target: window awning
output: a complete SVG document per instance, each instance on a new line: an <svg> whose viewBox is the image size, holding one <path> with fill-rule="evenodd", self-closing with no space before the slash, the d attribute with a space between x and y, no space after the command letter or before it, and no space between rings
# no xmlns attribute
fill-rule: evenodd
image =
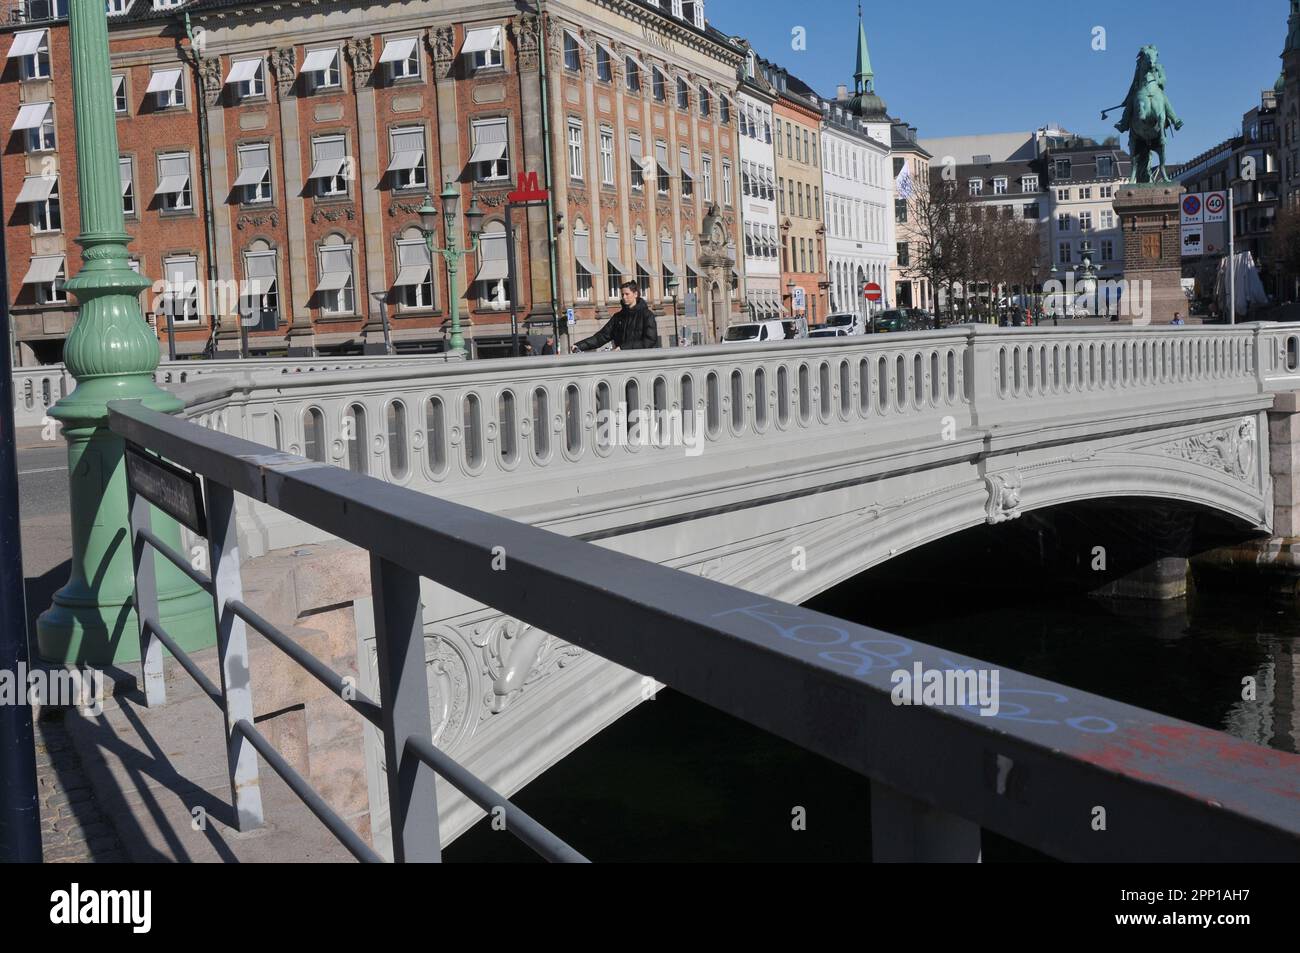
<svg viewBox="0 0 1300 953"><path fill-rule="evenodd" d="M505 280L508 276L508 265L505 259L488 258L482 260L474 281L488 281Z"/></svg>
<svg viewBox="0 0 1300 953"><path fill-rule="evenodd" d="M321 275L320 280L316 288L317 292L342 290L349 282L351 278L351 272L326 272Z"/></svg>
<svg viewBox="0 0 1300 953"><path fill-rule="evenodd" d="M116 97L122 89L125 83L125 75L120 74L113 76L113 88L114 96Z"/></svg>
<svg viewBox="0 0 1300 953"><path fill-rule="evenodd" d="M679 163L681 167L681 171L685 174L693 177L694 173L691 163L689 152L682 151L679 156Z"/></svg>
<svg viewBox="0 0 1300 953"><path fill-rule="evenodd" d="M47 30L40 30L19 32L15 34L13 43L8 51L7 58L12 58L18 56L29 56L38 52L45 41Z"/></svg>
<svg viewBox="0 0 1300 953"><path fill-rule="evenodd" d="M181 76L181 68L155 71L145 92L152 93L169 92L175 88Z"/></svg>
<svg viewBox="0 0 1300 953"><path fill-rule="evenodd" d="M634 54L630 53L625 53L626 57L634 63L642 73L648 73L649 71L645 63L638 57Z"/></svg>
<svg viewBox="0 0 1300 953"><path fill-rule="evenodd" d="M697 261L694 242L690 242L685 245L686 251L686 263L689 269L693 270L697 268Z"/></svg>
<svg viewBox="0 0 1300 953"><path fill-rule="evenodd" d="M250 166L241 170L234 183L234 187L249 186L253 186L261 184L269 172L269 168L261 166Z"/></svg>
<svg viewBox="0 0 1300 953"><path fill-rule="evenodd" d="M331 178L339 175L346 163L347 157L324 157L317 159L309 175L309 179Z"/></svg>
<svg viewBox="0 0 1300 953"><path fill-rule="evenodd" d="M225 85L248 82L256 76L262 63L260 59L238 61L233 64L224 81Z"/></svg>
<svg viewBox="0 0 1300 953"><path fill-rule="evenodd" d="M244 283L244 297L249 298L260 298L266 295L273 287L275 283L275 278L268 278L248 277Z"/></svg>
<svg viewBox="0 0 1300 953"><path fill-rule="evenodd" d="M621 260L619 253L619 239L617 235L606 235L606 258L607 262L613 269L615 274L619 276L623 276L628 274L628 270Z"/></svg>
<svg viewBox="0 0 1300 953"><path fill-rule="evenodd" d="M124 161L120 159L119 164L119 168L121 183L121 193L124 197L126 192L131 189L132 183L132 169L130 159Z"/></svg>
<svg viewBox="0 0 1300 953"><path fill-rule="evenodd" d="M43 124L51 110L52 102L39 102L25 105L21 107L10 131L15 131L38 128Z"/></svg>
<svg viewBox="0 0 1300 953"><path fill-rule="evenodd" d="M182 192L189 185L190 177L186 174L165 175L159 182L155 194L174 194Z"/></svg>
<svg viewBox="0 0 1300 953"><path fill-rule="evenodd" d="M396 287L420 285L427 281L431 270L429 263L419 264L403 265L398 272L394 285Z"/></svg>
<svg viewBox="0 0 1300 953"><path fill-rule="evenodd" d="M64 269L65 256L43 256L32 258L30 266L23 280L23 284L42 284L54 281Z"/></svg>
<svg viewBox="0 0 1300 953"><path fill-rule="evenodd" d="M575 254L575 259L578 265L591 275L597 274L597 270L588 256L580 254Z"/></svg>
<svg viewBox="0 0 1300 953"><path fill-rule="evenodd" d="M469 160L471 164L480 162L501 160L505 155L507 143L499 141L493 142L478 142Z"/></svg>
<svg viewBox="0 0 1300 953"><path fill-rule="evenodd" d="M408 37L385 42L380 58L380 63L399 62L410 58L415 52L417 40L413 37Z"/></svg>
<svg viewBox="0 0 1300 953"><path fill-rule="evenodd" d="M578 47L584 50L588 53L593 53L592 47L578 35L576 31L565 29L565 34L574 40Z"/></svg>
<svg viewBox="0 0 1300 953"><path fill-rule="evenodd" d="M395 153L386 171L390 172L411 170L417 167L423 159L423 151L406 150Z"/></svg>
<svg viewBox="0 0 1300 953"><path fill-rule="evenodd" d="M337 49L321 49L308 52L305 58L300 73L321 72L330 69L334 66L338 53Z"/></svg>
<svg viewBox="0 0 1300 953"><path fill-rule="evenodd" d="M663 261L663 267L672 275L677 276L681 274L675 263L666 258Z"/></svg>
<svg viewBox="0 0 1300 953"><path fill-rule="evenodd" d="M16 200L17 204L40 202L47 200L57 183L57 176L30 176L25 178L24 183Z"/></svg>
<svg viewBox="0 0 1300 953"><path fill-rule="evenodd" d="M482 52L498 48L501 43L501 26L494 26L485 28L467 30L464 43L461 50L462 54Z"/></svg>
<svg viewBox="0 0 1300 953"><path fill-rule="evenodd" d="M642 247L637 247L634 252L637 265L648 274L652 272L649 262L648 255L648 248Z"/></svg>

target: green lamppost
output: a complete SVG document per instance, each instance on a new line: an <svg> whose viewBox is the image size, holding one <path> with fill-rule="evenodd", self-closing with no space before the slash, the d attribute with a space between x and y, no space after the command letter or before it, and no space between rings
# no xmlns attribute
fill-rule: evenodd
<svg viewBox="0 0 1300 953"><path fill-rule="evenodd" d="M446 247L437 247L434 242L438 220L438 211L432 204L432 197L426 193L424 204L418 211L421 218L421 228L431 255L437 253L444 257L448 271L449 297L449 308L451 316L451 333L449 353L458 358L465 357L463 337L460 324L459 305L458 273L461 260L468 254L475 254L478 250L478 239L482 226L483 215L474 199L464 216L470 233L470 246L463 250L458 248L458 229L457 216L460 194L453 181L448 179L440 196L445 234Z"/></svg>
<svg viewBox="0 0 1300 953"><path fill-rule="evenodd" d="M143 318L138 298L152 283L129 267L121 197L106 14L103 0L71 0L69 15L77 163L83 267L66 285L79 301L79 315L65 344L64 359L78 386L51 408L50 415L62 422L69 453L72 560L70 579L36 623L39 654L51 662L102 665L132 661L139 658L139 632L135 613L123 442L107 430L108 401L136 399L149 408L170 413L182 408L181 400L157 387L152 375L159 362L159 342ZM214 642L212 600L167 560L156 557L161 622L183 648L198 648ZM153 531L176 549L181 547L177 524L154 511Z"/></svg>

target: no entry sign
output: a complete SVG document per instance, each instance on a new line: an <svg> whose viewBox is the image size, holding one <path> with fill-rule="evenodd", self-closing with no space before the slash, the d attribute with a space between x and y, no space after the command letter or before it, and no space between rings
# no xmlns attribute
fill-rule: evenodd
<svg viewBox="0 0 1300 953"><path fill-rule="evenodd" d="M863 295L866 300L873 302L877 302L881 300L882 296L882 289L877 283L869 282L863 286Z"/></svg>

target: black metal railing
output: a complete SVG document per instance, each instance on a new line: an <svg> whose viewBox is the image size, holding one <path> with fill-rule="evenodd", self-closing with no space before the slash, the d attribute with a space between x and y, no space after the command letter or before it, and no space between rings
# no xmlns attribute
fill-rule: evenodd
<svg viewBox="0 0 1300 953"><path fill-rule="evenodd" d="M867 628L328 465L314 463L122 401L110 405L110 428L128 442L203 477L212 577L200 577L214 597L223 684L206 687L225 713L232 792L241 826L261 823L256 757L259 753L356 856L373 861L373 851L291 770L253 726L244 624L251 625L330 687L340 678L243 605L235 540L234 493L265 503L370 552L381 701L362 699L352 707L383 731L395 860L439 859L435 773L482 806L505 807L515 834L551 860L578 860L581 856L448 758L431 743L418 580L423 576L870 777L873 853L877 860L977 860L982 827L1064 860L1300 860L1300 758L1009 669L998 669L1001 708L988 716L974 705L899 704L897 673L939 672L958 679L993 667L942 649ZM161 643L176 651L158 623L151 560L138 558L146 544L185 562L146 532L149 507L138 498L132 504L145 687L150 704L161 703ZM508 554L505 572L491 568L501 547Z"/></svg>

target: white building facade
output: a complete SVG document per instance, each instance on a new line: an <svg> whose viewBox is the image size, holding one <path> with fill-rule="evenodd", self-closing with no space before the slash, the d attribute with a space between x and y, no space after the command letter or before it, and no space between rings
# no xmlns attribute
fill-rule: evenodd
<svg viewBox="0 0 1300 953"><path fill-rule="evenodd" d="M775 93L757 68L752 51L746 58L737 93L737 131L739 136L740 184L745 271L747 276L745 309L753 319L778 318L783 314L780 257L781 238L778 227L775 162L773 139L773 107Z"/></svg>
<svg viewBox="0 0 1300 953"><path fill-rule="evenodd" d="M894 182L887 135L884 141L869 134L868 124L847 112L839 102L823 103L822 161L826 250L831 308L833 312L853 311L866 314L866 303L862 296L863 284L873 281L882 288L882 300L876 309L891 305L889 270L895 247Z"/></svg>

